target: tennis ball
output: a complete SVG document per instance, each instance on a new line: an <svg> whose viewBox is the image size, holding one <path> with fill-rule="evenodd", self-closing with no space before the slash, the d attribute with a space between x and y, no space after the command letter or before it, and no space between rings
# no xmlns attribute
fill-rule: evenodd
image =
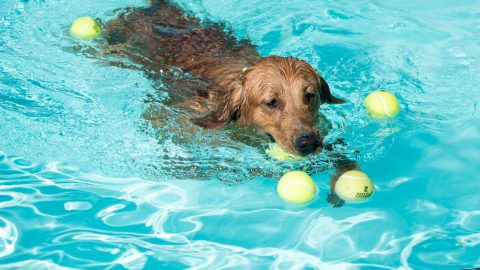
<svg viewBox="0 0 480 270"><path fill-rule="evenodd" d="M102 33L102 28L100 24L94 18L90 17L81 17L74 21L74 22L71 26L70 31L71 35L79 39L87 40L96 38L97 37Z"/></svg>
<svg viewBox="0 0 480 270"><path fill-rule="evenodd" d="M384 90L376 90L371 93L366 97L364 101L364 105L366 108L368 113L371 117L378 118L388 118L395 117L399 113L400 109L400 105L398 99L391 92Z"/></svg>
<svg viewBox="0 0 480 270"><path fill-rule="evenodd" d="M316 186L311 177L307 173L300 171L293 171L285 174L280 180L277 185L277 192L282 199L290 203L297 204L305 204L311 201L315 198L317 191Z"/></svg>
<svg viewBox="0 0 480 270"><path fill-rule="evenodd" d="M351 170L346 172L340 176L337 180L335 184L335 193L342 199L347 201L358 202L366 200L371 197L371 196L374 191L374 187L372 182L366 174L360 171L355 170Z"/></svg>
<svg viewBox="0 0 480 270"><path fill-rule="evenodd" d="M266 153L276 160L284 161L286 160L295 161L299 161L303 159L303 157L298 155L292 154L289 153L282 149L279 145L275 143L276 144L270 144L268 148L266 149Z"/></svg>

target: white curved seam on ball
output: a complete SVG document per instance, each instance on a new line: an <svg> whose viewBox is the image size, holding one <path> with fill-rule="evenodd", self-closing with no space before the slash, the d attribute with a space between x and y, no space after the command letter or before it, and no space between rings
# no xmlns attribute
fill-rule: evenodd
<svg viewBox="0 0 480 270"><path fill-rule="evenodd" d="M382 96L377 93L372 93L372 95L377 97L379 98L384 110L384 112L386 115L391 117L392 116L388 111L387 106L385 102L385 101Z"/></svg>
<svg viewBox="0 0 480 270"><path fill-rule="evenodd" d="M91 20L88 20L87 22L81 30L81 34L84 34L86 30L87 30L91 23Z"/></svg>
<svg viewBox="0 0 480 270"><path fill-rule="evenodd" d="M340 177L342 178L346 178L352 180L366 180L369 178L362 176L356 176L348 175L344 175Z"/></svg>
<svg viewBox="0 0 480 270"><path fill-rule="evenodd" d="M294 180L296 181L289 181L289 183L286 183L282 189L282 194L287 192L288 185L295 184L299 184L301 185L311 192L314 193L314 190L313 190L307 185L302 181Z"/></svg>

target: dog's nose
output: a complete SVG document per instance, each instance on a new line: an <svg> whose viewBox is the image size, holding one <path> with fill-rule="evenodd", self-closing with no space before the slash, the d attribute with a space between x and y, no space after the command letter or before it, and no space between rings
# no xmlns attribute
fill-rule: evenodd
<svg viewBox="0 0 480 270"><path fill-rule="evenodd" d="M307 133L303 134L300 134L295 140L295 148L300 154L305 155L315 152L316 149L322 145L322 142L318 135L314 133Z"/></svg>

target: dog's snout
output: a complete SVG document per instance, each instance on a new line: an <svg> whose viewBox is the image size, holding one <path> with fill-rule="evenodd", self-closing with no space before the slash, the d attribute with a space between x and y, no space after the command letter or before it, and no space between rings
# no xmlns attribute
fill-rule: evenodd
<svg viewBox="0 0 480 270"><path fill-rule="evenodd" d="M303 155L307 155L312 153L316 151L322 144L322 142L318 135L314 133L307 133L305 134L300 134L295 140L295 148L299 153Z"/></svg>

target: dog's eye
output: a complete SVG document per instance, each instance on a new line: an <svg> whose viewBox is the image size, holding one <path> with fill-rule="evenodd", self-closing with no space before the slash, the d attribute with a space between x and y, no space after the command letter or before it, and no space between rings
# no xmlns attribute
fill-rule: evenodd
<svg viewBox="0 0 480 270"><path fill-rule="evenodd" d="M313 102L315 98L315 94L313 93L306 93L305 95L305 99L308 104L309 104Z"/></svg>
<svg viewBox="0 0 480 270"><path fill-rule="evenodd" d="M266 106L272 109L276 108L278 106L278 102L277 99L273 99L271 100L266 103Z"/></svg>

